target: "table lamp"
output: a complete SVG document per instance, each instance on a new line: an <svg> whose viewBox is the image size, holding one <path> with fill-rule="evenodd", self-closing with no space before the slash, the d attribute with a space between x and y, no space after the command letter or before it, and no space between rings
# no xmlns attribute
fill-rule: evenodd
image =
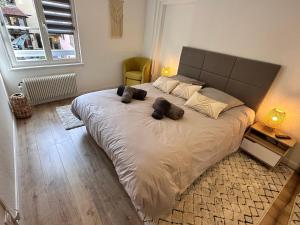
<svg viewBox="0 0 300 225"><path fill-rule="evenodd" d="M282 110L277 108L273 108L269 113L267 116L267 119L265 125L266 125L268 129L273 130L279 127L283 122L286 115L286 113Z"/></svg>
<svg viewBox="0 0 300 225"><path fill-rule="evenodd" d="M164 66L161 71L161 75L164 76L171 76L171 71L170 67L166 66Z"/></svg>

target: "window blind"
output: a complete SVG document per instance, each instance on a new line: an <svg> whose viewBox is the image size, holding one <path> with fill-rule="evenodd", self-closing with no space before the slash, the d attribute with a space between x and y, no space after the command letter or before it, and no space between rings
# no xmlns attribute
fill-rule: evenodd
<svg viewBox="0 0 300 225"><path fill-rule="evenodd" d="M72 17L71 6L70 0L42 0L43 12L45 16L47 29L49 34L72 34L74 33L74 29Z"/></svg>

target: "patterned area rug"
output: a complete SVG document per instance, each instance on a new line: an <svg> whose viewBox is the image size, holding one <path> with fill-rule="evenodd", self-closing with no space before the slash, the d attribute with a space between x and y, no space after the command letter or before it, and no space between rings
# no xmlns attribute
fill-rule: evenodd
<svg viewBox="0 0 300 225"><path fill-rule="evenodd" d="M296 197L293 208L290 219L289 224L290 225L300 225L300 192Z"/></svg>
<svg viewBox="0 0 300 225"><path fill-rule="evenodd" d="M187 225L247 225L252 224L257 225L263 218L291 176L293 171L286 166L281 164L272 169L266 167L243 152L237 152L226 158L208 170L197 179L181 196L176 202L175 207L170 211L169 215L162 217L155 221L149 218L144 217L139 214L143 220L145 225L172 225L176 224Z"/></svg>
<svg viewBox="0 0 300 225"><path fill-rule="evenodd" d="M68 130L83 126L84 126L83 122L75 117L71 111L71 105L64 105L66 106L61 106L56 108L56 110L65 129Z"/></svg>

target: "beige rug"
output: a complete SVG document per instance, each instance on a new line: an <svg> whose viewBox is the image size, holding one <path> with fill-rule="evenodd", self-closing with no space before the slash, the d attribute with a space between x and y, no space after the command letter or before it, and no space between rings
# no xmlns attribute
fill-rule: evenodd
<svg viewBox="0 0 300 225"><path fill-rule="evenodd" d="M300 225L300 193L296 196L293 208L290 219L289 224L290 225Z"/></svg>
<svg viewBox="0 0 300 225"><path fill-rule="evenodd" d="M68 130L83 126L84 126L83 122L75 117L71 111L71 105L66 105L64 106L56 107L56 110L65 129Z"/></svg>
<svg viewBox="0 0 300 225"><path fill-rule="evenodd" d="M176 224L189 225L240 225L259 224L288 181L291 176L293 171L286 166L281 164L274 169L270 169L266 167L246 154L241 152L237 152L226 158L208 170L196 180L186 192L177 200L175 205L168 215L162 217L155 221L150 218L146 218L139 214L143 220L145 225L172 225Z"/></svg>

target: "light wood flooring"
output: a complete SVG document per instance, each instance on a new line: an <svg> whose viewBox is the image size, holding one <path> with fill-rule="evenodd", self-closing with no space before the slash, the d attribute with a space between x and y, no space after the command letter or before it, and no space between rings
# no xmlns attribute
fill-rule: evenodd
<svg viewBox="0 0 300 225"><path fill-rule="evenodd" d="M110 161L104 153L87 133L84 126L68 131L64 129L55 110L56 106L70 104L71 100L64 100L57 102L41 105L34 108L34 114L30 119L18 120L18 134L19 140L18 163L20 198L21 225L28 225L130 225L142 225L129 198L121 185ZM291 201L298 184L299 190L299 176L295 175L280 196L281 196L266 216L260 225L286 225L278 221L286 221L286 217L280 220L279 216Z"/></svg>

